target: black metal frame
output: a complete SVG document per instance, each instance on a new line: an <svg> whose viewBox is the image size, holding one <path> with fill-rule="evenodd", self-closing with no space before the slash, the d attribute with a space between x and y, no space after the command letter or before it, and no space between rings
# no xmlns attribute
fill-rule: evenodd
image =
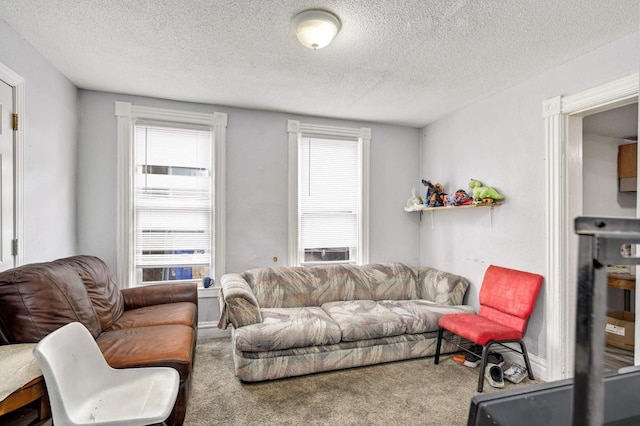
<svg viewBox="0 0 640 426"><path fill-rule="evenodd" d="M488 357L489 349L492 345L497 344L511 351L518 353L523 356L529 378L533 380L535 379L531 367L526 346L522 339L511 339L507 340L490 340L483 346L480 367L477 390L479 393L483 392L484 374L488 361ZM440 327L439 329L434 363L438 366L440 357L441 345L443 339L450 343L451 343L466 351L466 350L456 343L444 337L444 328ZM508 343L518 343L520 346L520 351L506 345ZM472 342L478 344L480 343L474 342Z"/></svg>
<svg viewBox="0 0 640 426"><path fill-rule="evenodd" d="M625 265L640 264L640 258L622 256L620 248L624 244L640 244L640 219L620 218L578 217L575 221L575 231L579 238L578 279L575 354L573 408L572 425L587 425L592 426L601 425L604 420L604 391L603 382L606 303L607 265Z"/></svg>

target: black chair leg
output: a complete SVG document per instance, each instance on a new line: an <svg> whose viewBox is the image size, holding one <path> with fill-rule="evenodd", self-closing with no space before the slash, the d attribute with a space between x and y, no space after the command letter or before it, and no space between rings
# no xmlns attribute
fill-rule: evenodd
<svg viewBox="0 0 640 426"><path fill-rule="evenodd" d="M440 327L439 329L437 341L436 351L435 355L434 362L437 366L439 364L439 360L441 348L442 339L443 339L444 328Z"/></svg>
<svg viewBox="0 0 640 426"><path fill-rule="evenodd" d="M488 362L488 358L489 348L492 343L487 343L483 348L482 355L482 359L481 359L479 375L477 391L478 393L482 393L483 391L484 377L484 373Z"/></svg>
<svg viewBox="0 0 640 426"><path fill-rule="evenodd" d="M519 342L521 349L522 354L524 359L528 374L529 379L534 380L534 375L533 375L529 359L527 349L526 351L526 346L523 341L519 340L518 342Z"/></svg>

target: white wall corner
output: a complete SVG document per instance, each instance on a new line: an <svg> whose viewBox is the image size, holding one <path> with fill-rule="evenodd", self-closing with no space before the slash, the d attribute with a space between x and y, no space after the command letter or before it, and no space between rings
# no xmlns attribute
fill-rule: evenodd
<svg viewBox="0 0 640 426"><path fill-rule="evenodd" d="M561 95L553 98L547 99L543 101L543 108L542 117L545 118L554 115L559 114L561 109Z"/></svg>
<svg viewBox="0 0 640 426"><path fill-rule="evenodd" d="M228 123L228 118L226 113L217 112L213 112L213 124L216 126L220 126L227 127Z"/></svg>
<svg viewBox="0 0 640 426"><path fill-rule="evenodd" d="M287 132L296 132L296 133L300 131L300 122L295 120L288 120L287 123Z"/></svg>
<svg viewBox="0 0 640 426"><path fill-rule="evenodd" d="M115 115L119 117L131 117L132 113L132 104L128 102L115 101Z"/></svg>

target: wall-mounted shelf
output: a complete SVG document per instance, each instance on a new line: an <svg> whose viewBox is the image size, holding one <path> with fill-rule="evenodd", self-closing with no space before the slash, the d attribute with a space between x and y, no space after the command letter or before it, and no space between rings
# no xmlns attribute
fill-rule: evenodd
<svg viewBox="0 0 640 426"><path fill-rule="evenodd" d="M471 204L469 205L453 206L431 207L424 207L416 211L420 213L420 221L422 221L422 216L424 212L431 212L431 216L432 228L433 230L434 218L434 212L439 211L449 211L465 209L490 208L491 212L490 224L492 227L492 218L493 208L501 205L501 203L496 203L494 204L489 204L475 205Z"/></svg>
<svg viewBox="0 0 640 426"><path fill-rule="evenodd" d="M473 204L468 205L454 206L432 207L423 207L420 211L422 212L427 211L439 211L456 210L460 209L479 208L496 207L501 205L501 203L497 203L493 204L473 205Z"/></svg>

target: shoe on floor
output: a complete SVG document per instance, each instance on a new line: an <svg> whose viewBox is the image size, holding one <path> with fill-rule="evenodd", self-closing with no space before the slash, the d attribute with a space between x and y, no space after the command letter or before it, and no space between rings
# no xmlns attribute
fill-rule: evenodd
<svg viewBox="0 0 640 426"><path fill-rule="evenodd" d="M526 368L514 362L508 369L503 372L504 378L513 383L518 384L524 379L527 374Z"/></svg>
<svg viewBox="0 0 640 426"><path fill-rule="evenodd" d="M492 387L497 388L504 388L504 381L502 368L500 366L493 364L495 365L488 365L485 370L485 376Z"/></svg>
<svg viewBox="0 0 640 426"><path fill-rule="evenodd" d="M489 352L487 355L487 363L488 365L492 364L497 365L501 367L504 363L504 358L500 353L494 352Z"/></svg>
<svg viewBox="0 0 640 426"><path fill-rule="evenodd" d="M481 357L472 353L466 354L466 358L464 362L464 365L468 367L474 368L480 363L481 359Z"/></svg>

